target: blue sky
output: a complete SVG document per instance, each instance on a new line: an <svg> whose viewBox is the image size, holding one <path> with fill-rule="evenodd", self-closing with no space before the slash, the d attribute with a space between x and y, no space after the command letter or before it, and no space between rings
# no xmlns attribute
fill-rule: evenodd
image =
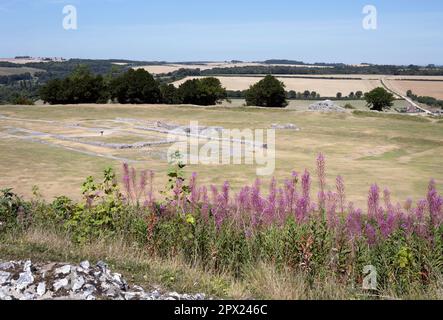
<svg viewBox="0 0 443 320"><path fill-rule="evenodd" d="M282 58L315 62L334 62L357 63L364 62L394 64L443 64L443 0L341 0L337 1L321 0L302 1L292 0L274 0L270 1L250 0L161 0L0 0L0 57L9 57L18 55L75 57L82 58L113 58L147 60L185 61L210 60L230 60L234 59L253 61L274 58ZM378 29L369 31L362 28L363 7L368 4L375 5L378 11ZM74 5L78 12L78 30L64 30L62 8L68 4Z"/></svg>

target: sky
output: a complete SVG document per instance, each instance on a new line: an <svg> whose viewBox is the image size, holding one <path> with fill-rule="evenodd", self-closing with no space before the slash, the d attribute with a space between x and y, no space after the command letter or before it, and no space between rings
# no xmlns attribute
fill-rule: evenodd
<svg viewBox="0 0 443 320"><path fill-rule="evenodd" d="M152 61L223 61L230 60L259 61L269 59L289 59L310 62L328 62L394 64L443 65L443 0L309 0L223 0L67 0L0 0L0 57L11 57L22 55L74 58L113 59L126 59ZM63 7L72 4L77 10L77 30L64 30L63 25ZM377 29L365 30L361 24L365 16L363 9L365 5L373 5L377 10Z"/></svg>

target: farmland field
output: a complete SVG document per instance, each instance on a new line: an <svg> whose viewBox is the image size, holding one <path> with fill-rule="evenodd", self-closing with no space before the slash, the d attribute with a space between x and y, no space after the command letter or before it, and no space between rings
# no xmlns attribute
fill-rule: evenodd
<svg viewBox="0 0 443 320"><path fill-rule="evenodd" d="M158 121L188 125L191 120L198 120L200 125L210 125L228 128L269 128L275 123L292 123L300 127L300 131L276 130L277 155L275 175L280 181L288 177L292 170L302 171L305 167L315 173L313 160L319 151L327 155L329 180L332 185L336 175L342 174L346 181L349 199L362 206L366 203L365 195L371 183L378 182L382 187L390 186L395 200L403 200L410 196L415 199L424 194L428 180L433 176L440 185L443 180L443 168L440 163L443 152L443 127L441 123L423 118L404 117L399 119L388 116L372 117L362 115L306 112L302 106L309 102L296 102L294 107L282 110L246 108L224 105L210 108L186 106L142 105L138 106L124 105L34 106L0 106L0 188L13 187L19 193L30 197L33 185L38 185L42 194L49 199L62 193L78 199L80 185L86 176L98 176L106 166L110 165L118 170L122 162L128 161L138 168L154 169L158 187L165 184L168 165L165 159L167 146L153 146L135 150L117 150L103 146L84 143L86 140L111 143L157 141L163 139L154 133L140 130L135 123L139 121ZM254 181L256 167L247 165L211 166L200 165L187 167L187 172L197 171L202 182L220 184L229 179L234 188ZM72 140L59 139L60 134Z"/></svg>
<svg viewBox="0 0 443 320"><path fill-rule="evenodd" d="M408 90L412 90L414 94L421 96L430 96L439 99L443 99L443 80L437 81L420 81L398 80L389 80L390 87L398 92L402 93L405 95Z"/></svg>
<svg viewBox="0 0 443 320"><path fill-rule="evenodd" d="M337 92L341 92L345 95L349 94L352 90L354 92L358 91L367 92L381 85L380 80L354 80L332 79L320 79L300 78L278 77L286 86L286 90L303 91L307 90L311 91L315 91L323 96L335 96ZM216 78L218 78L227 90L247 90L249 87L262 79L262 77L243 77L221 76ZM199 77L188 77L184 79L173 83L177 86L190 79Z"/></svg>

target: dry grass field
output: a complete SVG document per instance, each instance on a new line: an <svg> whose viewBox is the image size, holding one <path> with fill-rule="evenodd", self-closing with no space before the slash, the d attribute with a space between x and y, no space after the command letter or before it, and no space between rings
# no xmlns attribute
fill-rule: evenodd
<svg viewBox="0 0 443 320"><path fill-rule="evenodd" d="M388 115L381 117L370 117L363 115L307 112L298 107L281 110L219 106L208 108L184 106L140 105L78 105L74 106L0 106L0 188L12 187L19 193L30 197L33 185L38 185L42 194L48 199L63 194L76 198L80 197L80 185L88 175L99 177L106 166L113 166L118 172L122 162L127 161L138 168L155 170L158 187L165 184L168 165L166 159L167 146L163 145L126 150L119 150L91 144L91 142L126 143L162 140L162 135L137 129L139 121L161 121L186 125L192 120L198 120L200 125L211 125L229 128L270 128L273 123L293 123L300 127L300 131L276 130L277 154L275 175L280 181L288 177L292 169L299 171L307 168L314 172L316 154L323 151L327 157L329 180L331 186L336 175L341 174L346 180L348 198L363 206L370 183L377 182L383 187L390 186L394 199L403 200L410 196L416 200L422 197L430 177L436 178L440 186L443 179L443 168L440 163L443 152L443 127L441 123L431 120L406 116L399 118ZM234 188L253 182L256 177L256 166L243 165L211 166L200 165L187 167L188 174L196 170L202 182L220 184L229 179ZM71 140L60 139L60 136L72 138Z"/></svg>
<svg viewBox="0 0 443 320"><path fill-rule="evenodd" d="M408 90L412 90L414 94L422 96L430 96L439 99L443 99L443 79L439 81L425 81L393 80L388 80L391 87L398 92L402 92L405 96Z"/></svg>
<svg viewBox="0 0 443 320"><path fill-rule="evenodd" d="M278 77L286 86L286 90L294 90L298 92L307 90L314 91L321 94L321 96L335 97L338 92L342 92L343 95L348 95L349 93L358 91L367 92L377 87L382 86L381 82L378 80L355 80L333 79L296 78L290 77ZM262 77L223 76L218 77L226 90L247 90L249 87L262 79ZM196 77L188 77L174 83L177 86L188 80Z"/></svg>

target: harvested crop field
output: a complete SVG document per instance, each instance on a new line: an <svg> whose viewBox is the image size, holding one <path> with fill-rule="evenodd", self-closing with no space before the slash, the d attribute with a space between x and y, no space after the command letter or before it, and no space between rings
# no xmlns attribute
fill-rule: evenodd
<svg viewBox="0 0 443 320"><path fill-rule="evenodd" d="M358 91L367 92L377 87L382 86L381 82L378 80L364 80L324 79L302 78L278 77L279 80L283 81L286 86L286 90L293 90L298 92L307 90L311 91L315 91L323 96L331 97L335 97L338 91L344 95L348 95L349 93ZM262 77L241 77L221 76L216 78L218 78L227 90L245 90L262 79ZM184 79L173 83L177 86L190 79L199 77L188 77Z"/></svg>
<svg viewBox="0 0 443 320"><path fill-rule="evenodd" d="M428 96L443 100L443 80L439 81L420 81L398 80L387 80L392 88L393 89L406 95L407 90L412 90L414 94L421 96Z"/></svg>

